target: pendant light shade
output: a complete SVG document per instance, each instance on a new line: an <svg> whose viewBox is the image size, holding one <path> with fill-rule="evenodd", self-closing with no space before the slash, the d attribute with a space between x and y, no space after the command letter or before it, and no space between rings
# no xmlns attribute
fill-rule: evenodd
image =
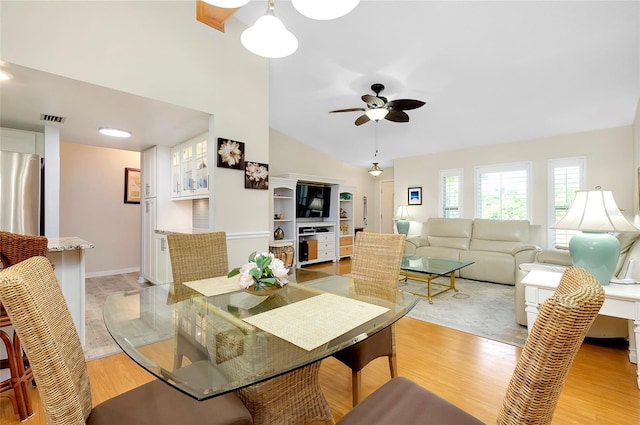
<svg viewBox="0 0 640 425"><path fill-rule="evenodd" d="M345 15L354 9L358 4L360 0L292 0L292 4L297 11L308 18L319 20L328 20L338 18Z"/></svg>
<svg viewBox="0 0 640 425"><path fill-rule="evenodd" d="M273 8L274 0L270 0L267 14L259 18L254 25L244 30L241 35L241 41L245 48L255 54L261 56L269 58L279 58L287 56L295 52L298 46L298 41L294 34L288 31L280 20L274 15Z"/></svg>
<svg viewBox="0 0 640 425"><path fill-rule="evenodd" d="M379 166L377 162L374 162L368 172L370 174L374 177L376 177L380 176L383 172L383 171Z"/></svg>
<svg viewBox="0 0 640 425"><path fill-rule="evenodd" d="M202 0L206 3L210 4L210 5L222 8L237 8L241 7L245 5L250 1L248 0Z"/></svg>

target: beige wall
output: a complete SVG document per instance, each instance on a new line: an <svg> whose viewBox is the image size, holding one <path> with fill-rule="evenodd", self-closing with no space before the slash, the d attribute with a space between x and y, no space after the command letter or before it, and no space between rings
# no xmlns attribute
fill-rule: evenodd
<svg viewBox="0 0 640 425"><path fill-rule="evenodd" d="M640 218L637 214L640 208L640 135L640 99L639 99L636 110L633 127L633 168L631 171L631 177L634 182L634 198L633 209L636 213L636 226L640 226Z"/></svg>
<svg viewBox="0 0 640 425"><path fill-rule="evenodd" d="M269 163L268 138L268 60L252 54L242 47L239 36L244 27L235 17L227 22L224 34L199 22L195 19L195 1L113 1L105 2L83 1L11 2L2 1L0 5L0 50L1 60L205 112L214 115L213 139L224 137L245 142L247 159ZM209 206L215 214L212 230L224 230L230 235L229 254L231 263L245 262L248 252L267 249L269 236L268 217L268 191L244 190L241 172L229 173L212 168L213 178L211 186L215 193ZM85 234L75 234L85 239L91 239ZM129 264L120 264L116 268L126 268ZM250 117L250 126L245 120Z"/></svg>
<svg viewBox="0 0 640 425"><path fill-rule="evenodd" d="M355 187L354 205L355 227L364 227L368 230L374 232L380 231L380 180L385 179L393 179L393 169L387 170L376 180L367 173L367 169L351 166L314 148L308 146L278 131L270 129L270 171L272 175L277 176L292 173L344 180L344 184ZM368 208L367 213L367 226L364 221L363 197L367 197Z"/></svg>
<svg viewBox="0 0 640 425"><path fill-rule="evenodd" d="M61 143L60 156L61 173L60 178L60 230L62 235L78 235L94 244L95 248L86 251L86 271L89 275L107 271L111 274L135 271L139 268L140 246L140 204L124 204L124 167L140 168L140 154L136 152L117 150L70 143Z"/></svg>
<svg viewBox="0 0 640 425"><path fill-rule="evenodd" d="M411 186L423 186L423 206L410 207L414 220L419 223L438 215L438 174L441 169L462 168L464 173L463 182L463 217L473 218L475 210L474 193L475 167L524 161L531 161L533 177L532 200L532 223L541 225L544 230L554 223L547 223L547 166L550 159L580 156L586 156L587 189L592 189L599 184L603 189L612 191L619 207L626 210L632 210L634 206L634 190L636 183L630 172L634 169L633 150L633 126L623 127L582 133L556 136L526 141L398 159L394 160L395 178L395 195L396 203L403 201L407 188ZM413 224L410 233L419 232L419 226ZM546 245L546 232L543 231L544 242Z"/></svg>

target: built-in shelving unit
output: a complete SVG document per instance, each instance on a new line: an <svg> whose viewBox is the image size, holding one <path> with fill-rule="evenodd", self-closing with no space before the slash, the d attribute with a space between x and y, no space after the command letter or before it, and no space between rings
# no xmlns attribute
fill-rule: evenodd
<svg viewBox="0 0 640 425"><path fill-rule="evenodd" d="M354 196L354 188L346 186L340 186L339 201L339 209L340 223L338 231L339 236L337 243L338 256L340 259L350 257L353 255L354 243L354 206L353 202Z"/></svg>
<svg viewBox="0 0 640 425"><path fill-rule="evenodd" d="M336 261L336 222L306 222L298 225L298 261L300 265L310 264L329 261Z"/></svg>

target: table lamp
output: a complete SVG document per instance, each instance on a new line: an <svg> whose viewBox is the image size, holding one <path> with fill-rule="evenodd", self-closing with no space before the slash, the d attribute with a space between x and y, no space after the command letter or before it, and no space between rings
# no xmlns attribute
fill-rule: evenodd
<svg viewBox="0 0 640 425"><path fill-rule="evenodd" d="M573 236L569 243L569 249L573 264L589 271L603 285L608 285L615 271L620 252L620 244L617 238L606 232L640 232L640 230L634 226L622 215L617 206L611 191L596 190L592 191L577 191L573 203L565 215L550 228L555 229L578 230L582 232Z"/></svg>
<svg viewBox="0 0 640 425"><path fill-rule="evenodd" d="M409 214L408 206L404 205L399 206L396 212L396 216L393 218L397 220L396 224L398 233L401 234L408 235L410 224L408 220L411 218Z"/></svg>

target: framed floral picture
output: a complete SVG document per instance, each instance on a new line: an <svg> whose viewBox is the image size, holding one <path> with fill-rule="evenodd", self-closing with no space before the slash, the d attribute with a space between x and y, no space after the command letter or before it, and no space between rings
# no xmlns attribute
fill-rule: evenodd
<svg viewBox="0 0 640 425"><path fill-rule="evenodd" d="M245 164L245 189L256 189L267 190L269 186L269 177L268 164L246 161Z"/></svg>
<svg viewBox="0 0 640 425"><path fill-rule="evenodd" d="M141 192L141 180L140 169L132 168L125 168L124 185L124 203L136 204L140 204Z"/></svg>
<svg viewBox="0 0 640 425"><path fill-rule="evenodd" d="M218 138L217 149L217 167L218 167L242 170L245 168L244 161L245 144L242 142L222 138Z"/></svg>
<svg viewBox="0 0 640 425"><path fill-rule="evenodd" d="M420 187L410 187L412 188L408 188L408 204L411 205L422 205L422 188Z"/></svg>

